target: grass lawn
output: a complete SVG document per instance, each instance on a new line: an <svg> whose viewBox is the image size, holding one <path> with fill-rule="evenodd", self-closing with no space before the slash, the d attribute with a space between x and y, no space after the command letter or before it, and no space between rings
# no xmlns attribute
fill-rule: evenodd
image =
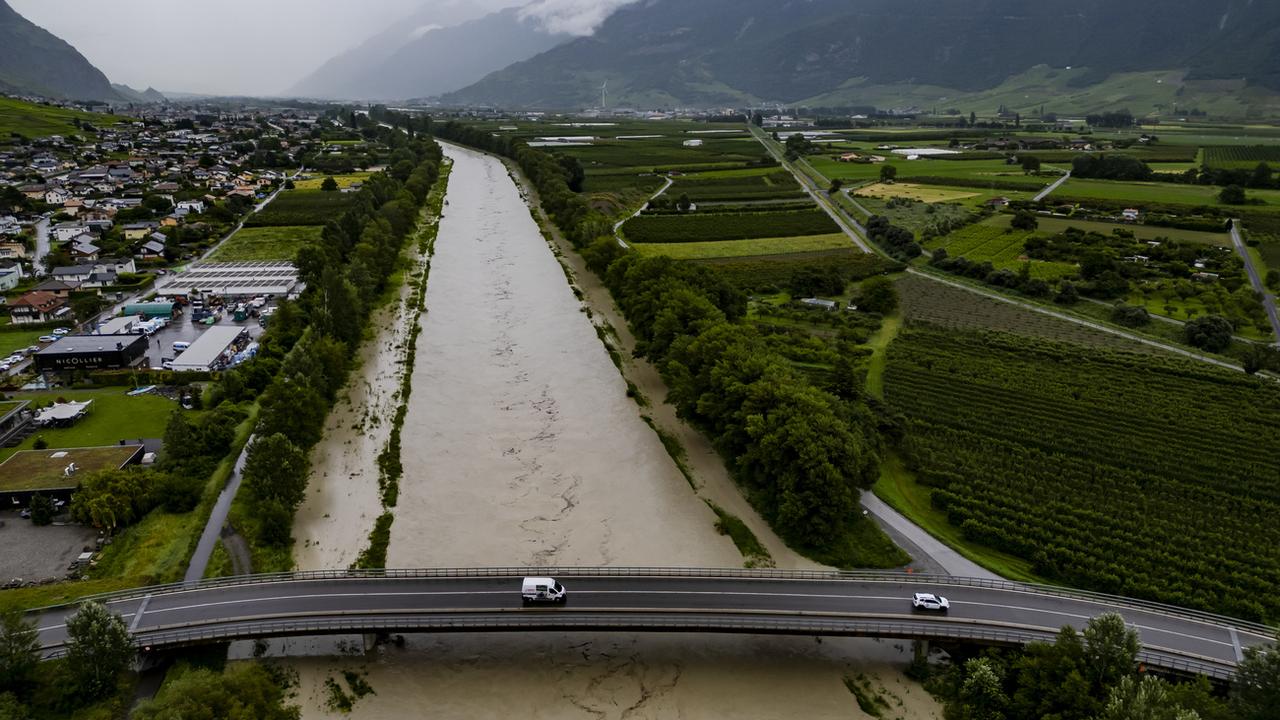
<svg viewBox="0 0 1280 720"><path fill-rule="evenodd" d="M947 522L946 514L933 508L930 502L930 490L918 484L896 454L887 452L882 461L880 476L873 489L878 497L930 534L965 557L1005 578L1018 581L1045 583L1045 579L1035 575L1028 561L972 543L965 539L960 530Z"/></svg>
<svg viewBox="0 0 1280 720"><path fill-rule="evenodd" d="M323 230L323 226L283 226L279 227L261 227L243 228L221 245L209 259L220 262L261 261L279 260L284 261L292 261L302 247L318 240Z"/></svg>
<svg viewBox="0 0 1280 720"><path fill-rule="evenodd" d="M45 429L30 437L15 448L0 449L0 459L6 459L20 450L31 450L37 437L43 437L52 449L97 447L117 444L122 439L161 438L171 414L178 406L174 401L152 394L130 397L125 394L130 388L110 388L99 390L68 390L15 393L12 398L32 401L32 405L47 405L59 398L79 402L94 400L88 415L73 427L61 429Z"/></svg>
<svg viewBox="0 0 1280 720"><path fill-rule="evenodd" d="M31 346L42 345L38 341L39 337L46 335L51 331L47 329L35 330L23 329L23 326L4 325L0 330L0 357L4 357Z"/></svg>
<svg viewBox="0 0 1280 720"><path fill-rule="evenodd" d="M354 183L360 182L363 183L373 174L369 172L358 172L356 173L337 175L332 176L337 183L340 189L350 188ZM319 190L326 178L331 176L320 175L316 175L304 180L299 180L295 181L295 189L304 190ZM349 141L354 144L355 141Z"/></svg>
<svg viewBox="0 0 1280 720"><path fill-rule="evenodd" d="M953 257L962 256L974 262L990 261L996 269L1020 270L1025 263L1029 262L1031 276L1049 281L1073 275L1078 271L1077 266L1071 263L1034 260L1025 260L1025 241L1037 233L1010 229L1008 217L994 216L978 224L967 226L928 243L928 250L943 248Z"/></svg>
<svg viewBox="0 0 1280 720"><path fill-rule="evenodd" d="M858 189L854 192L854 196L884 199L895 197L904 197L928 203L952 202L978 197L980 194L967 191L905 183L888 184L876 183Z"/></svg>
<svg viewBox="0 0 1280 720"><path fill-rule="evenodd" d="M39 490L72 487L78 482L64 477L64 469L73 462L85 473L119 469L137 453L137 445L58 450L51 449L21 451L13 454L0 465L0 490L7 491Z"/></svg>
<svg viewBox="0 0 1280 720"><path fill-rule="evenodd" d="M705 242L648 244L633 244L634 249L644 256L665 256L680 260L697 260L719 258L747 257L821 251L851 247L852 241L843 233L832 234L799 237Z"/></svg>
<svg viewBox="0 0 1280 720"><path fill-rule="evenodd" d="M884 318L880 330L868 340L867 345L873 352L868 368L866 382L866 389L868 393L877 398L884 400L884 388L883 377L887 359L887 348L900 331L902 326L902 316L898 312Z"/></svg>
<svg viewBox="0 0 1280 720"><path fill-rule="evenodd" d="M203 528L202 518L196 512L179 515L154 511L139 522L116 535L113 542L99 558L91 573L97 579L123 579L137 585L179 581L185 572L193 542Z"/></svg>

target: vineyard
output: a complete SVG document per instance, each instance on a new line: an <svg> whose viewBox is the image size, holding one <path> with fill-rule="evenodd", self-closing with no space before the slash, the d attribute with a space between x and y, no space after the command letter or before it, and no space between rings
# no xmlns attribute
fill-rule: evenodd
<svg viewBox="0 0 1280 720"><path fill-rule="evenodd" d="M627 222L622 231L630 243L675 243L806 236L839 233L840 229L825 212L815 209L810 211L792 212L769 212L728 215L713 215L693 214L673 216L639 216Z"/></svg>
<svg viewBox="0 0 1280 720"><path fill-rule="evenodd" d="M273 202L260 212L250 216L245 223L245 227L264 227L322 225L341 216L356 196L353 194L315 190L294 190L281 193Z"/></svg>
<svg viewBox="0 0 1280 720"><path fill-rule="evenodd" d="M847 235L840 233L825 235L814 235L786 238L777 238L681 243L633 244L633 248L643 256L653 256L660 255L679 260L689 260L787 254L834 250L850 247L851 242Z"/></svg>
<svg viewBox="0 0 1280 720"><path fill-rule="evenodd" d="M833 268L849 279L860 279L898 267L892 263L875 255L864 253L851 247L846 249L788 254L761 255L741 258L724 258L696 261L711 269L714 273L744 290L760 292L773 292L789 283L796 273L803 270L825 270Z"/></svg>
<svg viewBox="0 0 1280 720"><path fill-rule="evenodd" d="M1057 318L917 275L906 275L896 282L904 317L910 327L920 324L955 330L1000 330L1028 337L1136 352L1161 353L1158 348L1127 339L1121 336Z"/></svg>
<svg viewBox="0 0 1280 720"><path fill-rule="evenodd" d="M912 328L891 345L885 379L886 401L907 419L903 453L921 483L933 488L932 502L967 539L1032 561L1035 573L1066 584L1260 620L1280 620L1280 525L1274 521L1280 513L1280 389L1249 377L1177 359L1082 348L1000 334L961 333Z"/></svg>
<svg viewBox="0 0 1280 720"><path fill-rule="evenodd" d="M1260 163L1265 162L1275 167L1280 165L1280 146L1258 146L1216 146L1204 148L1204 163L1210 167L1226 169L1253 169Z"/></svg>
<svg viewBox="0 0 1280 720"><path fill-rule="evenodd" d="M694 203L718 201L735 201L769 199L788 199L808 197L789 172L782 171L774 171L767 174L761 174L701 179L697 175L679 178L670 192L674 197L686 193Z"/></svg>

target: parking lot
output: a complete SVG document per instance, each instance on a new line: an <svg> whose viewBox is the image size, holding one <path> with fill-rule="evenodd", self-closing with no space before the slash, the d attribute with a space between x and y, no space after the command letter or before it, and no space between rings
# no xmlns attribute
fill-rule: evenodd
<svg viewBox="0 0 1280 720"><path fill-rule="evenodd" d="M18 510L0 511L0 546L5 549L0 554L0 585L19 578L27 582L64 578L73 562L85 549L93 549L98 533L95 529L77 525L56 525L37 527L29 520L20 518Z"/></svg>
<svg viewBox="0 0 1280 720"><path fill-rule="evenodd" d="M145 367L160 368L164 360L170 360L176 357L172 345L176 342L193 342L203 334L210 326L194 322L191 313L188 311L174 318L168 326L153 335L149 342ZM235 322L229 313L215 324L220 327L241 327L247 329L252 339L257 340L265 330L254 317L242 322Z"/></svg>

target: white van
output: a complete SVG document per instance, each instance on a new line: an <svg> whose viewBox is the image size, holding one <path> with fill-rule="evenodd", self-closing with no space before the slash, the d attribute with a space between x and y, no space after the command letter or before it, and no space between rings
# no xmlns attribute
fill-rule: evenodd
<svg viewBox="0 0 1280 720"><path fill-rule="evenodd" d="M523 580L522 597L524 604L537 603L564 603L567 599L567 593L564 587L553 578L545 577L527 577Z"/></svg>
<svg viewBox="0 0 1280 720"><path fill-rule="evenodd" d="M180 354L185 351L190 347L190 342L179 341L173 343L173 350L175 355Z"/></svg>

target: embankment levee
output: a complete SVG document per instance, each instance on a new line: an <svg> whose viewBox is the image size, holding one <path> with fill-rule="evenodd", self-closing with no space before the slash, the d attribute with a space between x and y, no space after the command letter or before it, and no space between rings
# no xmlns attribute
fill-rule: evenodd
<svg viewBox="0 0 1280 720"><path fill-rule="evenodd" d="M577 298L505 166L494 157L446 144L454 165L431 271L403 438L403 476L387 560L392 567L542 564L739 565L743 559L730 540L714 531L715 516L697 495L642 417L593 326L590 308ZM439 716L478 718L588 718L690 716L781 717L858 717L857 703L842 678L862 674L903 701L904 718L938 717L937 708L919 686L908 684L893 667L905 662L900 648L889 642L731 637L550 634L543 636L409 636L402 647L389 643L365 657L296 659L305 718L339 716L327 708L327 679L344 685L343 671L362 672L376 693L360 700L355 712L360 718L401 718L429 707ZM315 480L335 491L335 505L310 509L318 536L306 538L298 521L299 562L323 562L325 555L351 562L379 509L373 464L364 464L364 474L353 480L332 469ZM347 485L367 508L344 508ZM770 545L780 565L793 566L783 545ZM351 530L328 528L326 522L341 517L357 526ZM330 551L332 538L346 538L344 552ZM723 502L728 507L738 491L730 485ZM745 504L731 508L744 518L752 515ZM761 522L756 528L761 538L772 538ZM698 472L701 494L711 484ZM395 376L381 380L392 391Z"/></svg>

